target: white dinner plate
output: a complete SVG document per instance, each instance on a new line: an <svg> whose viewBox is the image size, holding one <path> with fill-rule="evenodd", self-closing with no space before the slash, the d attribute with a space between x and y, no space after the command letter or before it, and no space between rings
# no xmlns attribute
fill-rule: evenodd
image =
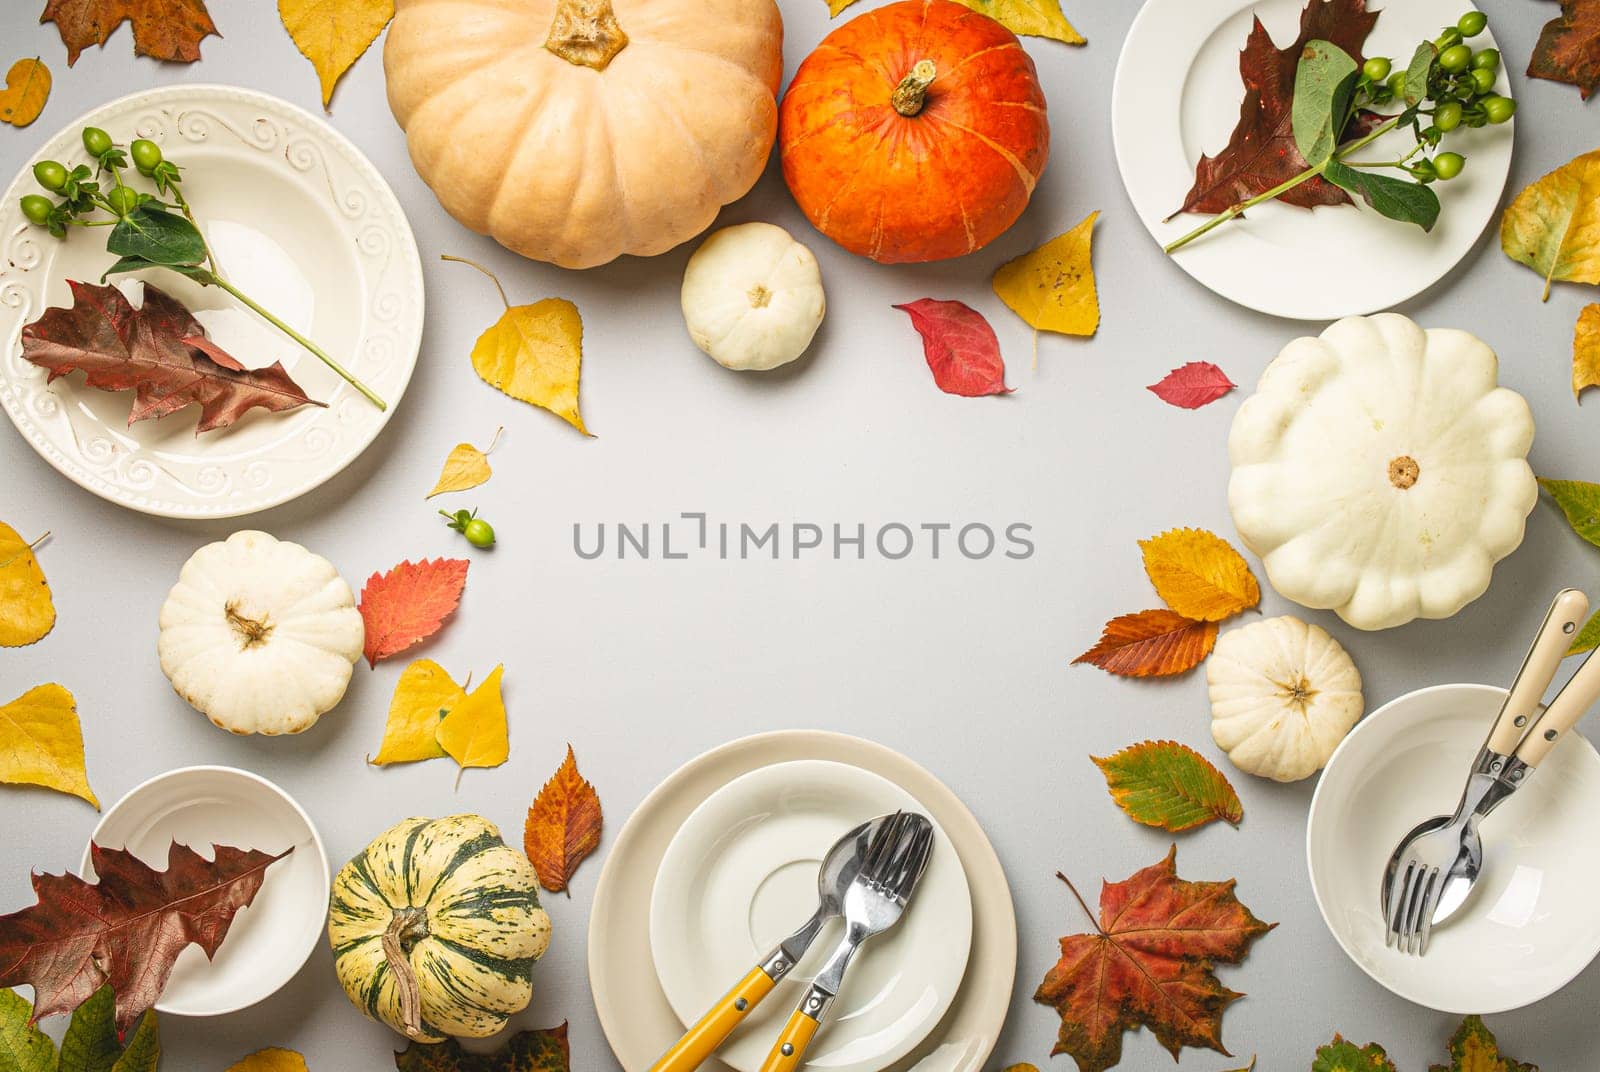
<svg viewBox="0 0 1600 1072"><path fill-rule="evenodd" d="M1445 147L1468 158L1460 177L1433 185L1444 207L1432 232L1384 218L1364 204L1307 210L1275 202L1261 205L1174 253L1173 260L1204 286L1233 301L1264 313L1305 320L1329 320L1391 308L1440 280L1466 255L1496 213L1510 167L1513 124L1453 132ZM1198 158L1220 152L1236 124L1244 91L1238 58L1257 15L1280 48L1296 39L1304 0L1147 0L1127 33L1113 85L1113 139L1122 179L1139 218L1160 244L1166 244L1206 221L1205 215L1172 215L1192 187ZM1421 40L1433 38L1472 6L1462 0L1409 0L1368 5L1381 11L1364 54L1389 56L1402 69ZM1362 152L1361 159L1394 159L1415 143L1406 131L1394 131ZM1495 44L1487 32L1470 41L1475 50ZM1497 91L1510 92L1503 69Z"/></svg>
<svg viewBox="0 0 1600 1072"><path fill-rule="evenodd" d="M1425 817L1453 812L1472 762L1507 693L1493 686L1456 684L1423 689L1398 698L1367 717L1339 746L1323 773L1312 802L1307 829L1307 853L1313 891L1325 921L1343 950L1372 978L1401 997L1443 1012L1488 1014L1521 1007L1549 995L1576 977L1600 951L1600 915L1594 911L1594 890L1600 883L1600 860L1593 851L1594 816L1600 815L1600 755L1582 733L1572 733L1555 747L1521 789L1483 822L1484 866L1467 902L1449 921L1432 931L1426 956L1411 956L1385 946L1380 890L1384 866L1400 838Z"/></svg>
<svg viewBox="0 0 1600 1072"><path fill-rule="evenodd" d="M175 85L122 97L75 120L38 149L0 200L0 403L30 445L64 475L100 496L143 512L171 517L228 517L259 511L304 494L339 472L371 443L401 400L417 358L423 319L423 282L416 244L399 203L373 165L344 137L300 108L262 93L216 85ZM114 258L104 251L105 229L73 228L62 242L22 219L18 198L37 190L31 163L51 157L71 166L86 160L79 133L86 124L101 127L120 143L148 137L185 169L182 184L227 279L315 342L371 387L389 406L381 412L317 359L215 288L203 288L165 269L138 273L192 308L213 339L250 368L280 361L310 397L329 404L276 414L254 409L230 427L195 436L198 406L159 420L126 424L133 393L88 389L77 374L46 385L46 371L21 359L20 330L50 306L71 306L68 278L95 283Z"/></svg>
<svg viewBox="0 0 1600 1072"><path fill-rule="evenodd" d="M649 953L652 882L672 838L699 805L732 780L755 769L793 760L825 760L857 766L883 776L919 800L946 833L970 885L973 934L965 982L939 1026L914 1051L881 1072L982 1072L995 1045L1009 1006L1017 963L1016 919L1004 871L976 819L947 787L914 762L881 745L838 733L798 730L763 734L734 741L689 761L652 791L630 817L613 842L597 884L588 929L589 979L600 1023L624 1072L645 1072L685 1031L643 958ZM701 1066L703 1072L727 1072L729 1065L714 1057Z"/></svg>
<svg viewBox="0 0 1600 1072"><path fill-rule="evenodd" d="M817 903L817 876L824 853L846 832L873 817L901 810L929 814L919 799L879 775L844 763L804 760L770 765L735 779L701 803L672 839L657 874L651 904L650 943L661 986L682 1023L691 1025L781 940L812 915ZM865 944L852 962L826 1024L806 1053L806 1067L841 1072L875 1072L911 1052L936 1026L960 989L971 945L973 911L966 877L946 835L935 819L935 843L927 870L899 925ZM826 925L805 957L719 1051L722 1060L742 1072L758 1072L797 1002L842 935L841 921Z"/></svg>
<svg viewBox="0 0 1600 1072"><path fill-rule="evenodd" d="M125 848L154 869L166 870L171 842L178 841L211 860L215 844L276 854L292 847L292 853L269 866L253 903L237 912L213 961L193 943L182 950L156 1008L162 1015L211 1016L235 1012L269 997L294 977L321 940L331 886L329 865L321 838L308 816L284 790L252 773L230 767L202 766L172 770L135 787L104 814L90 840L104 848ZM92 882L94 875L87 845L79 873Z"/></svg>

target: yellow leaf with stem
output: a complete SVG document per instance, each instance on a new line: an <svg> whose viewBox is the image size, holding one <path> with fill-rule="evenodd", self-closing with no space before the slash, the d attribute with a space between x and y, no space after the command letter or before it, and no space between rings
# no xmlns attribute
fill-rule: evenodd
<svg viewBox="0 0 1600 1072"><path fill-rule="evenodd" d="M1146 571L1157 592L1172 610L1190 619L1217 622L1257 605L1260 600L1259 585L1245 560L1229 543L1204 529L1179 528L1139 542Z"/></svg>
<svg viewBox="0 0 1600 1072"><path fill-rule="evenodd" d="M1525 187L1504 211L1500 234L1502 249L1509 257L1537 271L1544 279L1543 299L1548 300L1552 280L1600 284L1600 149L1581 155Z"/></svg>
<svg viewBox="0 0 1600 1072"><path fill-rule="evenodd" d="M487 679L447 713L437 726L436 735L439 745L462 767L495 767L505 762L509 754L507 718L501 692L502 666L497 666Z"/></svg>
<svg viewBox="0 0 1600 1072"><path fill-rule="evenodd" d="M548 298L531 304L512 306L496 276L485 267L467 259L443 254L443 259L471 265L493 280L506 309L496 323L478 337L471 354L473 366L483 380L509 396L555 413L582 433L589 435L579 411L578 399L581 370L582 319L575 304L563 298Z"/></svg>
<svg viewBox="0 0 1600 1072"><path fill-rule="evenodd" d="M482 485L490 479L492 472L487 455L493 451L503 430L497 429L488 447L482 450L469 443L459 443L450 452L435 485L425 498L431 498L437 495L465 490Z"/></svg>
<svg viewBox="0 0 1600 1072"><path fill-rule="evenodd" d="M402 673L391 701L383 738L377 755L368 761L375 765L411 762L444 757L447 753L438 740L438 730L444 717L466 700L467 694L438 663L427 659L419 659L408 665Z"/></svg>
<svg viewBox="0 0 1600 1072"><path fill-rule="evenodd" d="M956 0L968 8L991 17L1017 34L1049 38L1073 45L1086 45L1086 40L1070 23L1061 9L1059 0Z"/></svg>
<svg viewBox="0 0 1600 1072"><path fill-rule="evenodd" d="M1600 304L1590 304L1581 311L1575 326L1572 369L1572 385L1575 397L1581 396L1581 391L1589 387L1600 386Z"/></svg>
<svg viewBox="0 0 1600 1072"><path fill-rule="evenodd" d="M19 128L29 126L39 115L47 102L52 82L51 73L38 57L17 60L8 70L5 87L0 88L0 120Z"/></svg>
<svg viewBox="0 0 1600 1072"><path fill-rule="evenodd" d="M1100 313L1092 262L1092 231L1099 212L1092 212L1074 228L1039 247L1002 265L994 274L991 284L998 297L1037 332L1042 330L1071 335L1092 336L1097 330Z"/></svg>
<svg viewBox="0 0 1600 1072"><path fill-rule="evenodd" d="M394 15L394 0L279 0L278 7L280 19L298 49L313 65L319 77L323 107L328 108L336 83L354 62L367 50Z"/></svg>
<svg viewBox="0 0 1600 1072"><path fill-rule="evenodd" d="M260 1050L250 1054L228 1067L225 1072L308 1072L308 1067L303 1056L295 1051L275 1047Z"/></svg>
<svg viewBox="0 0 1600 1072"><path fill-rule="evenodd" d="M87 780L81 727L72 694L60 684L50 683L38 686L0 707L0 782L41 786L79 797L99 808L98 800Z"/></svg>
<svg viewBox="0 0 1600 1072"><path fill-rule="evenodd" d="M15 647L35 643L50 632L57 620L50 590L33 551L49 534L45 533L31 543L24 541L14 529L0 521L0 646Z"/></svg>

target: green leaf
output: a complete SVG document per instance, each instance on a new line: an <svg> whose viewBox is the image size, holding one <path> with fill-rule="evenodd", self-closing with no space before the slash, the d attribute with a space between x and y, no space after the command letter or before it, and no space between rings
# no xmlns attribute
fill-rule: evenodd
<svg viewBox="0 0 1600 1072"><path fill-rule="evenodd" d="M1449 1042L1450 1065L1435 1064L1430 1067L1430 1072L1538 1072L1537 1066L1506 1057L1500 1053L1497 1041L1478 1015L1467 1015Z"/></svg>
<svg viewBox="0 0 1600 1072"><path fill-rule="evenodd" d="M1351 102L1359 73L1356 63L1346 52L1326 40L1312 40L1304 47L1297 65L1292 108L1292 126L1296 144L1308 164L1314 168L1332 155L1348 122Z"/></svg>
<svg viewBox="0 0 1600 1072"><path fill-rule="evenodd" d="M1375 1043L1370 1043L1364 1047L1358 1047L1336 1034L1332 1042L1317 1049L1310 1072L1396 1072L1395 1066L1382 1047Z"/></svg>
<svg viewBox="0 0 1600 1072"><path fill-rule="evenodd" d="M1424 41L1415 51L1406 71L1404 86L1404 100L1409 105L1415 105L1427 97L1429 74L1440 51L1432 41Z"/></svg>
<svg viewBox="0 0 1600 1072"><path fill-rule="evenodd" d="M111 1072L122 1052L115 1025L115 1000L112 988L105 984L74 1011L61 1043L60 1072Z"/></svg>
<svg viewBox="0 0 1600 1072"><path fill-rule="evenodd" d="M1541 478L1537 482L1562 511L1570 525L1578 535L1591 544L1600 546L1600 484L1583 481L1561 480Z"/></svg>
<svg viewBox="0 0 1600 1072"><path fill-rule="evenodd" d="M29 1002L11 989L0 989L0 1072L56 1072L56 1051L53 1042L42 1032L28 1023L33 1009Z"/></svg>
<svg viewBox="0 0 1600 1072"><path fill-rule="evenodd" d="M113 226L107 241L107 250L124 258L135 257L163 266L197 266L205 260L206 245L198 229L185 217L150 204L139 206Z"/></svg>
<svg viewBox="0 0 1600 1072"><path fill-rule="evenodd" d="M1360 195L1367 204L1387 218L1418 225L1425 231L1431 231L1437 220L1441 205L1431 189L1419 183L1348 167L1335 159L1329 159L1324 171L1324 177L1347 191Z"/></svg>
<svg viewBox="0 0 1600 1072"><path fill-rule="evenodd" d="M112 274L140 271L151 268L162 268L173 271L195 280L203 285L210 285L215 282L215 278L209 270L202 265L182 265L164 264L147 260L137 256L124 256L107 268L103 273L101 279L102 284Z"/></svg>
<svg viewBox="0 0 1600 1072"><path fill-rule="evenodd" d="M1566 653L1568 655L1580 654L1600 647L1600 611L1597 611L1576 634Z"/></svg>
<svg viewBox="0 0 1600 1072"><path fill-rule="evenodd" d="M1174 832L1186 830L1220 819L1236 825L1242 817L1242 804L1233 788L1220 771L1196 751L1173 741L1144 741L1105 758L1091 757L1106 777L1109 793L1120 808L1138 823Z"/></svg>
<svg viewBox="0 0 1600 1072"><path fill-rule="evenodd" d="M161 1056L157 1015L154 1010L148 1010L143 1014L133 1031L122 1054L112 1067L111 1072L156 1072ZM60 1072L78 1072L64 1068Z"/></svg>

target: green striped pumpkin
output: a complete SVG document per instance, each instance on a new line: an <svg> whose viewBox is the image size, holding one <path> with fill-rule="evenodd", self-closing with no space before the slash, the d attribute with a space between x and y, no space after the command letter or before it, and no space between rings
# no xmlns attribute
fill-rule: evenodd
<svg viewBox="0 0 1600 1072"><path fill-rule="evenodd" d="M497 827L479 815L466 814L437 819L409 818L389 829L341 869L332 887L328 929L339 981L352 1002L365 1013L417 1041L438 1042L447 1037L484 1037L498 1032L510 1016L526 1007L531 997L531 968L550 944L550 920L539 904L536 874L524 855L506 846Z"/></svg>

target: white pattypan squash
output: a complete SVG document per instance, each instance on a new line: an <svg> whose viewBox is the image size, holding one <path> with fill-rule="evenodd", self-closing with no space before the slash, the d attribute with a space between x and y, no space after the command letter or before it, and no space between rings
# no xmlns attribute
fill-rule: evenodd
<svg viewBox="0 0 1600 1072"><path fill-rule="evenodd" d="M291 542L282 542L264 532L246 530L201 548L189 559L161 609L158 648L161 666L179 695L218 726L237 734L282 734L302 732L342 699L364 645L364 626L351 589L327 560Z"/></svg>
<svg viewBox="0 0 1600 1072"><path fill-rule="evenodd" d="M1340 320L1317 337L1295 339L1272 361L1234 420L1228 445L1233 470L1228 503L1243 542L1261 558L1274 589L1306 607L1335 610L1349 624L1368 630L1397 626L1417 618L1448 618L1486 590L1494 563L1518 547L1538 489L1526 459L1535 431L1529 407L1519 394L1497 385L1497 359L1487 344L1462 330L1422 330L1405 316L1385 314Z"/></svg>
<svg viewBox="0 0 1600 1072"><path fill-rule="evenodd" d="M768 370L797 359L807 349L824 317L825 301L819 266L813 253L782 228L758 221L723 228L707 238L687 262L680 299L686 325L695 344L725 368L737 370Z"/></svg>
<svg viewBox="0 0 1600 1072"><path fill-rule="evenodd" d="M1321 768L1364 711L1360 675L1345 650L1325 630L1287 615L1254 622L1223 634L1206 663L1214 740L1241 771L1282 782L1305 779Z"/></svg>

